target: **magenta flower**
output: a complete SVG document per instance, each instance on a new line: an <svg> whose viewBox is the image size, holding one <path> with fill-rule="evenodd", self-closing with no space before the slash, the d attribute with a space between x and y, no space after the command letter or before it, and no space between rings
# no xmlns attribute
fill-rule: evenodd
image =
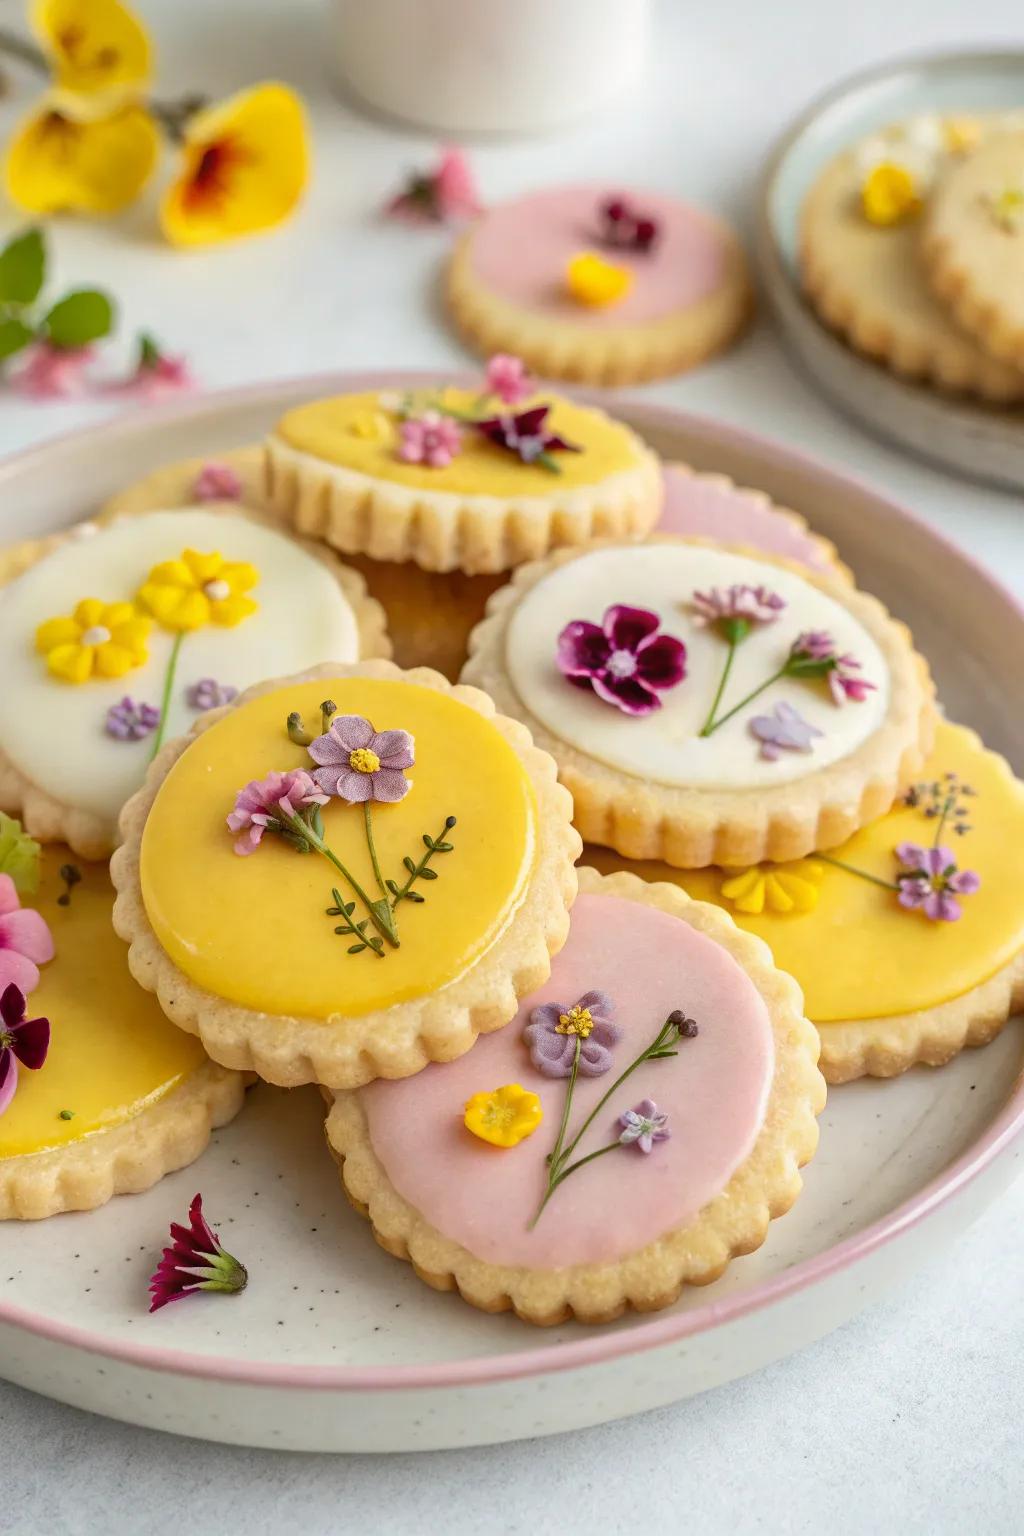
<svg viewBox="0 0 1024 1536"><path fill-rule="evenodd" d="M626 1111L620 1116L619 1123L623 1128L617 1141L623 1145L635 1144L641 1153L650 1154L655 1143L671 1138L671 1133L668 1127L668 1113L659 1111L653 1100L646 1098L633 1108Z"/></svg>
<svg viewBox="0 0 1024 1536"><path fill-rule="evenodd" d="M437 167L430 172L411 172L401 192L386 204L385 213L415 222L451 222L475 217L482 209L474 175L468 160L460 149L447 147L442 150Z"/></svg>
<svg viewBox="0 0 1024 1536"><path fill-rule="evenodd" d="M214 461L209 461L203 465L192 485L192 495L196 501L203 502L228 501L236 500L242 495L243 487L241 477L233 467L225 463Z"/></svg>
<svg viewBox="0 0 1024 1536"><path fill-rule="evenodd" d="M579 1075L594 1077L604 1074L612 1064L612 1049L622 1033L613 1021L614 1003L608 994L595 990L584 994L570 1008L558 1003L540 1004L532 1010L523 1037L529 1047L532 1065L549 1078L568 1078L572 1071L578 1040L579 1048Z"/></svg>
<svg viewBox="0 0 1024 1536"><path fill-rule="evenodd" d="M648 253L657 241L660 232L658 223L653 217L638 211L626 197L619 195L606 200L600 205L599 213L601 224L600 235L605 244L621 249L630 249L643 254Z"/></svg>
<svg viewBox="0 0 1024 1536"><path fill-rule="evenodd" d="M806 721L793 706L784 701L777 704L770 714L753 717L749 722L749 729L761 744L760 756L770 761L776 761L783 750L810 753L813 749L813 739L823 736L823 732Z"/></svg>
<svg viewBox="0 0 1024 1536"><path fill-rule="evenodd" d="M160 1262L149 1283L151 1297L150 1314L172 1301L201 1290L238 1294L248 1283L248 1272L239 1261L225 1251L203 1214L201 1194L196 1194L190 1206L188 1227L172 1222L170 1228L171 1244L164 1248Z"/></svg>
<svg viewBox="0 0 1024 1536"><path fill-rule="evenodd" d="M800 633L794 641L781 675L807 678L822 677L827 679L833 702L838 706L846 701L863 702L877 685L860 676L861 664L850 654L837 655L834 640L824 631L808 631Z"/></svg>
<svg viewBox="0 0 1024 1536"><path fill-rule="evenodd" d="M147 703L137 703L129 696L124 696L121 701L108 709L104 727L107 734L121 741L135 741L145 739L160 723L160 709Z"/></svg>
<svg viewBox="0 0 1024 1536"><path fill-rule="evenodd" d="M310 774L301 769L284 772L273 771L262 781L252 781L238 792L234 809L227 817L228 829L244 834L235 841L234 850L239 855L249 855L260 845L265 831L279 831L287 827L305 806L326 804L329 796L319 792Z"/></svg>
<svg viewBox="0 0 1024 1536"><path fill-rule="evenodd" d="M970 895L980 888L981 878L972 870L958 870L952 851L944 846L926 847L910 842L901 842L894 850L897 859L903 867L897 876L900 903L904 908L922 910L929 920L955 922L961 915L961 909L956 897Z"/></svg>
<svg viewBox="0 0 1024 1536"><path fill-rule="evenodd" d="M642 716L662 707L660 693L679 684L686 675L686 647L677 637L658 633L660 619L654 612L616 604L606 611L601 626L582 619L568 623L558 637L556 660L561 673L576 686L591 689L603 700L630 715Z"/></svg>
<svg viewBox="0 0 1024 1536"><path fill-rule="evenodd" d="M486 388L488 393L497 396L505 405L516 406L533 392L533 382L523 361L518 357L507 354L496 354L489 359L486 368Z"/></svg>
<svg viewBox="0 0 1024 1536"><path fill-rule="evenodd" d="M43 917L35 910L21 908L18 893L10 874L0 873L0 993L11 984L27 995L39 984L39 966L51 960L55 951L51 933Z"/></svg>
<svg viewBox="0 0 1024 1536"><path fill-rule="evenodd" d="M33 344L24 355L24 361L14 380L17 390L37 400L77 397L86 392L88 385L83 372L95 353L93 347L67 348L56 347L45 341L40 341Z"/></svg>
<svg viewBox="0 0 1024 1536"><path fill-rule="evenodd" d="M550 409L550 405L541 405L517 414L502 414L476 421L473 426L495 445L516 455L526 464L538 463L543 467L557 473L560 468L551 456L556 451L580 452L579 447L548 431L546 421Z"/></svg>
<svg viewBox="0 0 1024 1536"><path fill-rule="evenodd" d="M783 598L762 585L755 587L743 584L734 584L726 589L714 587L705 592L694 591L692 599L696 627L715 627L722 637L733 643L744 638L755 624L766 624L776 621L787 604Z"/></svg>
<svg viewBox="0 0 1024 1536"><path fill-rule="evenodd" d="M231 685L222 685L212 678L207 677L198 680L190 685L186 691L186 700L190 708L203 712L226 705L237 697L238 689Z"/></svg>
<svg viewBox="0 0 1024 1536"><path fill-rule="evenodd" d="M828 682L833 701L838 706L848 700L855 702L863 702L871 691L875 691L877 685L859 676L861 664L848 653L835 658L835 665L828 675Z"/></svg>
<svg viewBox="0 0 1024 1536"><path fill-rule="evenodd" d="M147 403L157 401L195 388L195 381L184 357L165 354L152 336L143 333L139 338L137 358L134 372L113 387L114 392L135 397Z"/></svg>
<svg viewBox="0 0 1024 1536"><path fill-rule="evenodd" d="M312 741L307 748L311 757L319 766L313 771L313 779L325 795L336 796L350 803L382 802L395 803L404 798L411 786L403 771L414 764L414 739L410 733L399 729L376 732L368 719L355 715L335 715L327 732Z"/></svg>
<svg viewBox="0 0 1024 1536"><path fill-rule="evenodd" d="M397 455L403 462L421 464L434 468L443 468L450 464L461 448L461 434L457 421L436 411L426 411L420 415L406 418L400 425L400 442Z"/></svg>
<svg viewBox="0 0 1024 1536"><path fill-rule="evenodd" d="M48 1019L40 1017L29 1020L25 1018L26 998L22 989L12 982L0 990L0 1115L5 1111L13 1099L17 1085L19 1063L31 1070L39 1070L43 1065L48 1051L50 1036L50 1025Z"/></svg>

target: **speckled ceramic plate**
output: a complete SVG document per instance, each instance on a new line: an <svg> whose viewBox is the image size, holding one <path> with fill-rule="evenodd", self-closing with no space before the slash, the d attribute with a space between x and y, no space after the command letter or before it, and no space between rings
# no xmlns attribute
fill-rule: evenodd
<svg viewBox="0 0 1024 1536"><path fill-rule="evenodd" d="M903 380L878 363L860 356L824 325L801 294L797 262L799 217L804 197L823 166L843 148L884 125L926 111L995 111L1024 107L1024 52L1006 49L996 53L953 53L912 57L863 72L823 94L792 125L773 148L761 175L756 230L756 257L771 306L795 355L835 404L881 436L945 466L993 483L1024 489L1024 410L997 407L945 395L926 385Z"/></svg>
<svg viewBox="0 0 1024 1536"><path fill-rule="evenodd" d="M141 1196L122 1198L96 1213L0 1227L0 1374L41 1392L127 1421L216 1440L305 1450L403 1450L483 1443L563 1431L633 1413L709 1388L791 1352L850 1317L961 1230L1010 1179L1024 1135L1023 1039L1013 1024L990 1048L965 1054L941 1072L917 1070L892 1083L861 1082L833 1092L823 1118L821 1146L794 1211L772 1226L765 1247L665 1312L590 1330L572 1324L542 1333L508 1316L487 1317L418 1283L411 1271L376 1248L363 1222L345 1203L323 1143L321 1102L311 1088L285 1094L262 1086L196 1164ZM666 455L722 471L804 512L872 588L913 625L952 715L978 728L994 746L1024 766L1024 713L1018 708L1024 615L1008 593L928 527L862 486L741 431L651 406L623 403L617 410ZM373 387L381 376L323 378L216 396L64 439L0 464L0 527L8 539L63 526L161 462L223 449L258 437L286 406L331 390ZM250 1265L251 1286L238 1298L201 1297L148 1317L146 1283L171 1217L181 1217L197 1189L231 1250Z"/></svg>

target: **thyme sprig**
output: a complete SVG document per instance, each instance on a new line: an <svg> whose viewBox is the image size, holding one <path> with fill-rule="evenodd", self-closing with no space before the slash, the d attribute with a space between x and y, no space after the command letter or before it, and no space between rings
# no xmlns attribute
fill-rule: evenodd
<svg viewBox="0 0 1024 1536"><path fill-rule="evenodd" d="M425 833L422 837L426 852L417 863L408 855L402 860L407 873L407 879L400 888L393 878L385 881L392 898L391 905L393 911L403 899L415 903L425 902L425 895L412 889L417 880L431 881L438 878L438 872L429 866L431 858L438 853L447 853L453 851L453 844L445 840L445 836L456 824L456 816L448 815L441 832L435 840Z"/></svg>

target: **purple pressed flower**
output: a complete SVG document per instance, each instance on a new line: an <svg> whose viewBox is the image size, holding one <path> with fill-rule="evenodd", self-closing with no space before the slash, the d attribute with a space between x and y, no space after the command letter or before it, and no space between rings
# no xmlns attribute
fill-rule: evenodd
<svg viewBox="0 0 1024 1536"><path fill-rule="evenodd" d="M186 700L190 708L203 712L226 705L237 697L238 689L231 685L220 684L215 679L207 677L198 680L190 685L186 692Z"/></svg>
<svg viewBox="0 0 1024 1536"><path fill-rule="evenodd" d="M694 623L699 627L717 627L726 639L741 638L752 625L775 622L787 604L781 596L762 585L755 587L744 584L734 584L727 588L712 587L706 592L693 591ZM742 632L737 636L734 632L738 622Z"/></svg>
<svg viewBox="0 0 1024 1536"><path fill-rule="evenodd" d="M847 700L855 702L863 702L871 691L875 691L877 685L859 676L861 664L848 653L835 658L835 665L828 675L828 681L834 704L840 705Z"/></svg>
<svg viewBox="0 0 1024 1536"><path fill-rule="evenodd" d="M231 465L215 461L209 461L203 465L193 483L192 494L195 500L200 502L223 501L233 501L241 497L243 489L241 477Z"/></svg>
<svg viewBox="0 0 1024 1536"><path fill-rule="evenodd" d="M619 1143L623 1145L635 1144L642 1153L649 1154L656 1142L668 1139L671 1135L668 1125L668 1113L659 1111L653 1099L645 1098L635 1107L626 1111L620 1116L619 1123L623 1128L619 1136Z"/></svg>
<svg viewBox="0 0 1024 1536"><path fill-rule="evenodd" d="M532 393L533 383L525 364L519 357L508 354L494 354L486 364L486 388L488 393L498 397L504 405L514 406L519 404Z"/></svg>
<svg viewBox="0 0 1024 1536"><path fill-rule="evenodd" d="M19 1063L31 1070L39 1070L45 1062L50 1040L50 1024L46 1018L25 1019L26 996L12 981L0 995L0 1115L5 1111L13 1099L17 1085Z"/></svg>
<svg viewBox="0 0 1024 1536"><path fill-rule="evenodd" d="M400 441L397 453L398 458L407 463L422 464L432 468L443 468L448 466L461 449L461 435L458 422L436 411L426 411L422 415L408 417L400 424Z"/></svg>
<svg viewBox="0 0 1024 1536"><path fill-rule="evenodd" d="M579 1075L593 1077L601 1075L612 1065L612 1048L622 1033L613 1021L614 1002L606 993L596 990L584 994L570 1008L558 1003L540 1004L532 1010L523 1037L529 1047L532 1065L545 1076L553 1078L569 1078L579 1041Z"/></svg>
<svg viewBox="0 0 1024 1536"><path fill-rule="evenodd" d="M225 1251L203 1214L201 1194L197 1194L190 1205L188 1228L175 1222L170 1225L171 1244L164 1248L160 1262L149 1283L151 1298L149 1312L154 1312L168 1303L200 1290L235 1293L244 1289L248 1280L247 1271L241 1263Z"/></svg>
<svg viewBox="0 0 1024 1536"><path fill-rule="evenodd" d="M863 702L877 685L859 676L862 664L849 654L837 654L833 638L824 631L808 631L800 633L793 642L785 668L785 675L803 677L826 677L834 704L840 705L846 701Z"/></svg>
<svg viewBox="0 0 1024 1536"><path fill-rule="evenodd" d="M823 732L806 721L797 709L786 702L779 702L771 713L753 717L749 722L749 729L761 744L760 757L772 761L777 760L782 750L807 752L813 751L813 739L823 736Z"/></svg>
<svg viewBox="0 0 1024 1536"><path fill-rule="evenodd" d="M835 655L835 645L830 635L824 631L805 631L798 635L791 648L791 657L804 657L816 661L829 660Z"/></svg>
<svg viewBox="0 0 1024 1536"><path fill-rule="evenodd" d="M293 770L284 773L273 771L262 781L252 781L238 793L234 809L226 818L230 831L244 833L233 845L238 855L249 855L259 846L265 831L280 829L306 806L327 804L328 795L319 792L312 776L303 770Z"/></svg>
<svg viewBox="0 0 1024 1536"><path fill-rule="evenodd" d="M544 404L516 414L506 413L474 422L476 429L495 445L516 455L526 464L539 462L545 467L557 471L558 467L549 456L556 451L580 452L579 447L548 431L546 421L551 406Z"/></svg>
<svg viewBox="0 0 1024 1536"><path fill-rule="evenodd" d="M377 732L366 718L355 715L334 716L327 732L313 740L308 747L309 754L319 766L312 772L315 782L327 795L336 796L351 803L374 801L389 803L400 801L412 786L403 771L414 765L414 740L410 733L399 729Z"/></svg>
<svg viewBox="0 0 1024 1536"><path fill-rule="evenodd" d="M603 700L630 715L643 716L663 706L659 694L681 682L686 675L686 648L682 641L670 635L658 633L660 619L654 612L617 604L606 609L601 626L585 620L572 621L559 633L556 658L561 673L576 686L590 688Z"/></svg>
<svg viewBox="0 0 1024 1536"><path fill-rule="evenodd" d="M926 847L910 842L900 842L893 851L903 867L897 877L900 904L905 908L922 910L929 919L936 921L957 921L961 915L961 909L956 897L970 895L980 888L981 878L972 870L958 870L952 851L944 846Z"/></svg>
<svg viewBox="0 0 1024 1536"><path fill-rule="evenodd" d="M123 741L144 739L156 729L160 721L160 709L146 703L137 703L126 695L120 702L110 707L105 718L105 730L108 735Z"/></svg>

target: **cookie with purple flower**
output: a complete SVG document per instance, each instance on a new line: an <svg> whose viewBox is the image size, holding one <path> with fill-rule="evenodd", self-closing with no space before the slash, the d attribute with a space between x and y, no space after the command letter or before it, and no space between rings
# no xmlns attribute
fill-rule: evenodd
<svg viewBox="0 0 1024 1536"><path fill-rule="evenodd" d="M463 679L483 687L551 752L574 799L575 821L584 838L634 858L657 858L681 868L793 860L840 842L884 811L922 763L936 723L931 679L905 628L839 572L814 571L747 550L652 534L645 541L602 541L525 566L495 595L474 634Z"/></svg>

